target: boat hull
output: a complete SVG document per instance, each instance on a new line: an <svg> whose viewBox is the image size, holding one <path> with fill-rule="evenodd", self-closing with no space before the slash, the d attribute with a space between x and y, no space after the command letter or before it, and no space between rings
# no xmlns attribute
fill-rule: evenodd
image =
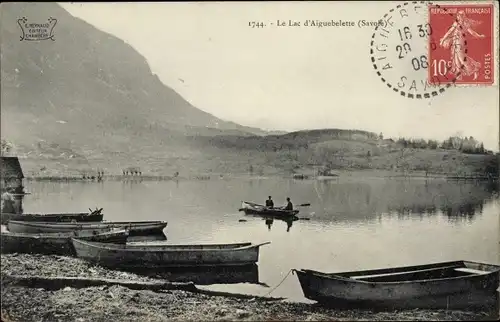
<svg viewBox="0 0 500 322"><path fill-rule="evenodd" d="M166 246L160 245L153 246L137 245L127 245L123 246L117 245L88 242L73 238L73 243L77 256L90 262L109 268L157 268L180 267L226 266L231 266L248 265L256 263L258 260L260 245L244 244L237 244L241 247L228 247L222 248L211 245L170 245Z"/></svg>
<svg viewBox="0 0 500 322"><path fill-rule="evenodd" d="M198 285L225 284L237 284L241 283L258 284L262 284L259 280L258 264L249 264L251 265L225 266L216 267L212 266L206 267L186 267L174 268L168 267L164 269L155 268L153 269L144 268L128 269L125 271L140 275L167 280L171 282L192 282Z"/></svg>
<svg viewBox="0 0 500 322"><path fill-rule="evenodd" d="M1 224L4 225L9 221L13 220L16 221L43 222L74 222L72 221L81 222L98 222L103 220L103 214L75 213L64 213L42 214L25 214L5 213L1 213Z"/></svg>
<svg viewBox="0 0 500 322"><path fill-rule="evenodd" d="M248 215L256 215L272 217L281 218L287 218L291 219L296 218L296 216L299 212L298 210L290 211L281 211L269 209L263 210L259 210L246 208L242 208L243 212Z"/></svg>
<svg viewBox="0 0 500 322"><path fill-rule="evenodd" d="M469 303L479 296L495 296L499 283L499 270L493 265L489 265L492 271L481 274L465 274L455 269L461 267L465 268L467 263L481 265L477 263L467 262L449 262L441 268L426 268L419 265L420 273L410 272L405 276L413 274L413 279L396 281L398 275L366 278L354 279L348 277L349 273L328 274L307 270L301 270L295 271L297 275L305 297L312 300L328 305L334 305L362 307L397 308L442 308L443 305L450 307L450 299L457 304ZM415 275L435 274L422 279ZM384 270L374 271L374 275ZM369 270L362 274L369 274Z"/></svg>
<svg viewBox="0 0 500 322"><path fill-rule="evenodd" d="M68 232L82 230L108 230L114 228L128 229L130 236L136 236L159 233L162 233L167 224L168 223L160 221L142 222L104 222L82 223L51 223L29 222L9 221L7 225L9 231L21 233L45 233Z"/></svg>
<svg viewBox="0 0 500 322"><path fill-rule="evenodd" d="M242 202L242 208L238 209L248 215L257 215L269 217L288 219L296 219L296 216L299 212L299 210L286 210L275 208L270 208L260 205L254 203L246 202Z"/></svg>
<svg viewBox="0 0 500 322"><path fill-rule="evenodd" d="M97 242L122 244L126 243L129 233L125 230L111 230L106 232L96 231L90 231L84 230L75 232L63 233L41 234L28 234L5 232L1 232L1 249L2 253L25 253L34 254L57 255L67 255L74 256L76 255L71 238L77 237L83 240Z"/></svg>

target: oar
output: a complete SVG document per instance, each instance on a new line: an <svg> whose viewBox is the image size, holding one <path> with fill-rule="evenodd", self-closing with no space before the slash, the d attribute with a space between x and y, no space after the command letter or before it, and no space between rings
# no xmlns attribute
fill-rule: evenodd
<svg viewBox="0 0 500 322"><path fill-rule="evenodd" d="M302 203L304 204L300 204L296 206L303 207L307 207L312 205L309 203Z"/></svg>
<svg viewBox="0 0 500 322"><path fill-rule="evenodd" d="M251 202L246 201L242 201L242 203L250 204L251 205L265 207L264 205L259 204Z"/></svg>

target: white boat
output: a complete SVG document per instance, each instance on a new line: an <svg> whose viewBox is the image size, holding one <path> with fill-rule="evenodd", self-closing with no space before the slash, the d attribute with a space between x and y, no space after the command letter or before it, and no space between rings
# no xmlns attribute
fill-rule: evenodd
<svg viewBox="0 0 500 322"><path fill-rule="evenodd" d="M99 265L111 268L150 268L173 267L193 266L197 267L202 266L226 266L249 265L258 262L259 252L259 247L270 243L255 244L248 242L244 243L224 244L160 245L147 245L129 244L125 245L91 242L81 240L73 238L72 241L78 257Z"/></svg>
<svg viewBox="0 0 500 322"><path fill-rule="evenodd" d="M148 221L114 222L98 222L58 223L36 222L10 221L7 224L8 230L12 232L23 233L46 233L67 232L79 230L103 230L103 231L115 228L127 229L131 235L139 235L149 233L161 233L167 225L167 222L161 221Z"/></svg>

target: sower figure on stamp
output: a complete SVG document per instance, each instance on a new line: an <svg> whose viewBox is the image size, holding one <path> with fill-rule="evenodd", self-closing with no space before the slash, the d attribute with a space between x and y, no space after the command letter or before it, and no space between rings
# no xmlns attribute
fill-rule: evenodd
<svg viewBox="0 0 500 322"><path fill-rule="evenodd" d="M456 19L446 33L440 40L440 46L446 48L451 47L451 62L452 68L451 72L457 75L457 79L461 79L463 75L469 76L474 74L474 80L476 80L478 76L478 72L481 66L482 65L466 54L466 40L464 36L466 32L472 36L478 38L483 38L486 36L478 33L471 28L481 23L481 21L476 21L466 17L464 11L459 11L456 16Z"/></svg>

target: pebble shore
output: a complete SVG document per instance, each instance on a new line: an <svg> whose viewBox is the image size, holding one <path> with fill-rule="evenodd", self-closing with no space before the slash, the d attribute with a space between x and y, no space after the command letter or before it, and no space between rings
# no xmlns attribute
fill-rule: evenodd
<svg viewBox="0 0 500 322"><path fill-rule="evenodd" d="M389 312L374 312L362 310L337 310L324 308L317 305L281 301L271 302L258 299L242 299L226 296L213 296L178 290L173 290L157 292L132 290L121 286L105 286L76 289L68 287L54 291L9 285L3 281L3 276L10 275L56 277L86 277L144 281L153 281L154 279L129 273L109 270L96 266L92 266L81 260L69 257L15 254L1 254L2 295L2 321L26 322L31 321L138 321L205 320L230 321L239 320L255 321L259 320L288 321L292 320L311 321L363 321L412 320L416 321L429 320L437 321L468 320L491 320L492 316L484 312L438 311L416 310Z"/></svg>

